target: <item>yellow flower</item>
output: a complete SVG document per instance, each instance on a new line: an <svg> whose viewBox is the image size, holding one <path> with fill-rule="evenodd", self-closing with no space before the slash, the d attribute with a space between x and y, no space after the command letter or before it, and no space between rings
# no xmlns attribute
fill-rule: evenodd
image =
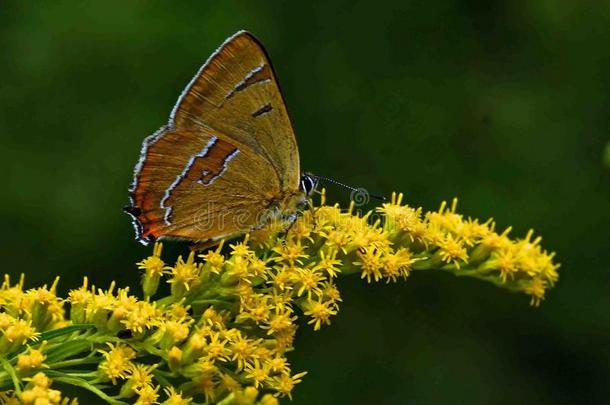
<svg viewBox="0 0 610 405"><path fill-rule="evenodd" d="M153 254L140 262L137 263L138 268L144 270L147 274L152 275L156 275L160 276L164 273L165 267L165 262L161 259L162 247L162 243L156 242L153 249Z"/></svg>
<svg viewBox="0 0 610 405"><path fill-rule="evenodd" d="M250 259L248 267L248 274L252 277L259 277L266 280L268 277L270 269L265 261L255 257Z"/></svg>
<svg viewBox="0 0 610 405"><path fill-rule="evenodd" d="M143 333L145 330L153 328L159 324L159 319L160 315L155 303L151 303L143 301L138 301L129 307L126 313L126 318L120 322L128 329L136 333Z"/></svg>
<svg viewBox="0 0 610 405"><path fill-rule="evenodd" d="M288 263L289 265L302 264L302 260L309 256L305 253L305 249L302 245L300 240L296 242L288 241L281 243L272 250L278 254L277 261L284 262Z"/></svg>
<svg viewBox="0 0 610 405"><path fill-rule="evenodd" d="M553 262L554 257L555 253L548 254L547 252L543 252L538 254L536 258L536 266L540 269L539 273L552 287L557 280L559 276L557 272L560 266L560 265Z"/></svg>
<svg viewBox="0 0 610 405"><path fill-rule="evenodd" d="M241 301L240 312L238 320L242 320L251 319L257 323L261 323L267 321L271 312L271 307L269 304L270 297L268 295L258 294L254 294L247 297L242 297Z"/></svg>
<svg viewBox="0 0 610 405"><path fill-rule="evenodd" d="M298 269L295 274L294 280L297 285L297 296L302 296L306 291L307 295L307 298L310 299L314 293L318 297L321 293L321 283L326 280L326 277L322 274L314 267L305 267L307 268Z"/></svg>
<svg viewBox="0 0 610 405"><path fill-rule="evenodd" d="M15 309L19 313L26 310L29 307L29 303L26 298L23 289L25 279L25 275L21 274L19 281L15 286L11 286L10 276L5 273L3 282L0 288L0 304L5 308L7 307Z"/></svg>
<svg viewBox="0 0 610 405"><path fill-rule="evenodd" d="M189 310L191 310L191 305L184 305L184 300L178 301L180 302L175 302L169 306L169 318L176 321L183 322L191 319L189 315Z"/></svg>
<svg viewBox="0 0 610 405"><path fill-rule="evenodd" d="M220 328L224 328L224 320L223 316L212 307L208 307L204 312L201 319L208 324L213 327Z"/></svg>
<svg viewBox="0 0 610 405"><path fill-rule="evenodd" d="M271 274L271 278L269 282L271 284L277 289L282 290L290 290L294 287L292 285L299 268L295 266L280 265L276 268L276 272Z"/></svg>
<svg viewBox="0 0 610 405"><path fill-rule="evenodd" d="M160 279L167 269L164 262L161 258L162 248L162 244L157 242L154 246L153 250L153 254L140 262L137 263L138 268L145 271L142 278L142 286L145 297L153 296L157 291Z"/></svg>
<svg viewBox="0 0 610 405"><path fill-rule="evenodd" d="M493 252L490 259L488 266L499 269L500 274L500 278L502 282L506 282L507 278L514 278L514 276L519 270L517 264L517 258L514 251L512 247L498 249Z"/></svg>
<svg viewBox="0 0 610 405"><path fill-rule="evenodd" d="M229 340L221 340L219 333L215 332L210 336L210 340L207 344L204 350L204 358L212 362L219 361L225 362L229 360L230 350L226 346Z"/></svg>
<svg viewBox="0 0 610 405"><path fill-rule="evenodd" d="M451 263L455 265L458 270L460 267L460 262L468 262L468 256L467 251L462 240L454 238L451 234L446 234L443 240L439 241L439 253L442 260L446 263Z"/></svg>
<svg viewBox="0 0 610 405"><path fill-rule="evenodd" d="M279 405L279 402L276 398L269 394L267 394L263 396L259 402L259 405Z"/></svg>
<svg viewBox="0 0 610 405"><path fill-rule="evenodd" d="M246 235L243 241L235 244L230 245L232 252L233 257L238 257L242 259L247 259L255 253L249 249L248 245L249 235Z"/></svg>
<svg viewBox="0 0 610 405"><path fill-rule="evenodd" d="M21 372L44 367L49 367L43 364L46 358L46 356L43 352L48 342L44 341L41 345L39 349L33 349L30 347L28 347L27 353L18 355L16 368Z"/></svg>
<svg viewBox="0 0 610 405"><path fill-rule="evenodd" d="M243 336L241 332L238 329L236 335L231 339L230 344L230 352L232 353L231 360L237 363L237 371L242 370L246 364L246 363L254 361L255 357L256 346L258 345L258 342L247 338Z"/></svg>
<svg viewBox="0 0 610 405"><path fill-rule="evenodd" d="M497 234L494 230L495 223L489 223L489 230L490 232L481 238L480 244L487 249L490 250L506 249L512 246L512 242L508 237L508 235L512 229L511 227L507 228L502 234Z"/></svg>
<svg viewBox="0 0 610 405"><path fill-rule="evenodd" d="M400 248L395 252L387 252L383 258L383 276L386 277L387 281L397 281L398 277L402 277L406 279L409 275L412 264L416 261L413 257L411 252L406 248Z"/></svg>
<svg viewBox="0 0 610 405"><path fill-rule="evenodd" d="M145 385L137 391L138 398L134 404L137 405L152 405L157 403L159 386L154 387L150 385Z"/></svg>
<svg viewBox="0 0 610 405"><path fill-rule="evenodd" d="M384 217L375 217L373 211L360 216L353 203L344 212L337 206L323 206L305 211L288 232L278 223L274 228L233 243L228 254L223 254L223 243L195 259L193 251L185 260L180 256L172 268L165 267L160 243L155 244L152 255L137 264L143 272L143 300L112 282L107 290L97 289L85 278L81 287L69 292L70 318L66 319L63 300L56 293L57 280L50 286L23 291L24 279L12 286L6 275L0 289L0 352L16 369L22 392L0 392L0 402L12 405L19 402L37 405L62 403L60 391L50 389L51 381L41 372L30 380L23 378L42 368L75 386L85 386L102 397L145 404L189 404L193 395L199 401L228 404L277 405L277 399L269 394L259 398L259 390L287 397L306 373L292 375L287 355L294 347L298 317L302 318L317 331L338 313L341 295L334 281L336 277L359 273L367 282L406 279L412 271L440 270L489 281L504 288L530 295L532 306L538 306L559 277L554 255L542 249L540 237L535 237L531 230L522 240L508 237L510 228L498 235L493 221L480 222L457 213L457 199L449 206L444 202L438 211L424 213L422 209L402 205L403 194L393 194L391 200L376 211ZM171 284L171 294L152 300L163 277ZM98 360L96 379L82 367ZM42 332L47 343L24 347ZM158 393L160 385L166 388L161 399ZM11 378L5 376L5 383L11 385Z"/></svg>
<svg viewBox="0 0 610 405"><path fill-rule="evenodd" d="M328 231L323 231L319 234L326 239L325 243L329 248L338 250L345 254L348 252L348 248L352 240L351 235L342 229L340 230L330 228Z"/></svg>
<svg viewBox="0 0 610 405"><path fill-rule="evenodd" d="M322 324L330 324L330 316L337 314L337 310L333 306L332 302L324 302L320 301L308 300L304 305L305 310L304 315L311 316L312 319L307 322L314 325L314 330L319 330Z"/></svg>
<svg viewBox="0 0 610 405"><path fill-rule="evenodd" d="M535 307L539 306L541 302L545 296L545 290L547 286L545 281L539 278L534 278L528 282L524 290L527 294L531 295L531 299L530 304Z"/></svg>
<svg viewBox="0 0 610 405"><path fill-rule="evenodd" d="M131 388L135 391L139 393L143 388L152 384L153 375L152 374L153 370L158 367L158 364L149 365L139 364L131 364L128 371L129 375L127 384L130 384Z"/></svg>
<svg viewBox="0 0 610 405"><path fill-rule="evenodd" d="M16 319L12 318L8 323L8 324L2 331L2 336L0 339L0 351L9 352L14 351L28 341L36 341L40 333L32 326L31 321L22 319Z"/></svg>
<svg viewBox="0 0 610 405"><path fill-rule="evenodd" d="M131 360L135 358L136 352L129 346L122 344L115 345L111 343L107 343L110 348L110 351L98 350L102 353L105 360L100 364L98 369L101 375L109 380L114 384L116 384L117 380L127 378L133 366Z"/></svg>
<svg viewBox="0 0 610 405"><path fill-rule="evenodd" d="M49 289L46 285L40 288L27 290L24 299L31 303L28 311L31 315L32 324L37 330L42 331L46 330L64 319L64 313L63 300L56 296L56 290L59 277L57 277Z"/></svg>
<svg viewBox="0 0 610 405"><path fill-rule="evenodd" d="M288 373L290 370L290 365L285 357L276 354L273 358L266 360L266 363L272 372L283 373Z"/></svg>
<svg viewBox="0 0 610 405"><path fill-rule="evenodd" d="M183 358L183 352L180 348L176 346L172 346L167 355L168 359L168 365L171 370L175 372L179 367L182 362Z"/></svg>
<svg viewBox="0 0 610 405"><path fill-rule="evenodd" d="M225 286L233 286L242 282L249 283L248 276L249 276L248 269L248 260L243 258L240 256L234 256L230 262L228 271L223 275L222 280L222 284Z"/></svg>
<svg viewBox="0 0 610 405"><path fill-rule="evenodd" d="M251 380L255 388L259 388L269 377L270 367L266 364L262 364L257 358L251 363L246 364L245 371L245 377L249 380Z"/></svg>
<svg viewBox="0 0 610 405"><path fill-rule="evenodd" d="M327 273L329 277L333 278L337 276L340 271L340 268L342 264L341 260L337 260L336 257L338 252L336 248L332 248L327 251L321 250L319 256L319 260L314 269L317 270L323 270Z"/></svg>
<svg viewBox="0 0 610 405"><path fill-rule="evenodd" d="M336 285L329 281L322 284L321 288L322 296L336 308L338 308L338 303L342 301L339 290Z"/></svg>
<svg viewBox="0 0 610 405"><path fill-rule="evenodd" d="M422 208L414 209L408 206L402 206L403 193L399 194L393 193L391 199L391 203L384 203L381 208L377 208L377 212L383 213L386 220L384 227L387 230L392 233L397 231L404 232L411 242L413 242L421 237L419 233L423 224L421 218Z"/></svg>
<svg viewBox="0 0 610 405"><path fill-rule="evenodd" d="M220 273L224 265L225 261L225 257L221 253L224 243L223 239L218 246L216 250L210 250L205 254L198 255L205 261L204 268L208 268L211 272L216 274Z"/></svg>
<svg viewBox="0 0 610 405"><path fill-rule="evenodd" d="M163 348L168 348L184 341L189 337L191 320L187 318L178 321L174 320L166 320L161 322L158 326L158 333L162 336L160 344Z"/></svg>
<svg viewBox="0 0 610 405"><path fill-rule="evenodd" d="M206 374L198 378L196 381L197 386L196 387L198 392L202 393L204 395L206 403L211 403L215 401L216 395L215 390L218 384L215 377L211 375Z"/></svg>
<svg viewBox="0 0 610 405"><path fill-rule="evenodd" d="M367 282L371 283L371 280L378 281L381 277L381 270L383 267L383 262L381 257L383 252L381 250L372 248L361 248L357 253L359 260L353 263L353 264L362 268L362 272L361 277L362 279L366 278Z"/></svg>
<svg viewBox="0 0 610 405"><path fill-rule="evenodd" d="M456 227L455 232L457 236L463 241L465 245L470 247L475 245L479 241L483 238L490 234L491 232L487 225L483 224L479 224L478 220L469 218L468 220L459 222Z"/></svg>
<svg viewBox="0 0 610 405"><path fill-rule="evenodd" d="M291 400L292 398L291 394L293 389L296 384L301 382L303 377L307 374L307 372L303 372L290 376L289 374L283 373L278 376L274 377L270 383L271 388L275 390L279 396L288 396Z"/></svg>
<svg viewBox="0 0 610 405"><path fill-rule="evenodd" d="M46 404L59 404L62 400L61 392L50 388L52 381L44 373L39 372L30 379L25 379L30 381L21 395L21 400L23 404L43 405Z"/></svg>
<svg viewBox="0 0 610 405"><path fill-rule="evenodd" d="M260 326L265 329L268 329L267 334L270 335L276 333L281 332L292 327L293 325L293 321L297 319L297 317L292 315L291 310L287 308L279 309L281 308L276 307L276 309L269 319L266 323L267 324Z"/></svg>
<svg viewBox="0 0 610 405"><path fill-rule="evenodd" d="M276 343L275 351L280 354L282 354L289 350L293 348L293 343L295 338L296 332L296 327L292 324L284 328L273 335ZM258 357L264 360L264 357L259 350Z"/></svg>
<svg viewBox="0 0 610 405"><path fill-rule="evenodd" d="M164 392L167 398L161 405L189 405L192 401L192 399L188 397L183 397L182 394L173 387L164 387Z"/></svg>
<svg viewBox="0 0 610 405"><path fill-rule="evenodd" d="M171 270L172 277L167 282L171 284L172 290L172 295L181 298L193 285L198 278L200 270L200 265L194 262L195 254L193 250L189 255L186 261L183 260L182 256L179 257L175 265Z"/></svg>

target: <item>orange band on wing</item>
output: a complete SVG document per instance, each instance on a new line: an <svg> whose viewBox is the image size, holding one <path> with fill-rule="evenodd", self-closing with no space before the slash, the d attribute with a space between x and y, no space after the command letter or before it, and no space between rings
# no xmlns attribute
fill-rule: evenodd
<svg viewBox="0 0 610 405"><path fill-rule="evenodd" d="M165 210L164 219L165 225L171 225L171 219L175 198L181 191L193 186L194 183L206 186L210 185L217 179L221 177L227 169L228 163L239 153L239 149L227 141L212 137L208 143L201 152L191 157L181 173L177 176L175 181L168 187L160 203L160 208Z"/></svg>

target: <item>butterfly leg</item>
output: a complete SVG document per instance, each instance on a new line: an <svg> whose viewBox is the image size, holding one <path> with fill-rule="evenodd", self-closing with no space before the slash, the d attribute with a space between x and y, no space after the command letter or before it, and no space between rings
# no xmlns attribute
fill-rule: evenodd
<svg viewBox="0 0 610 405"><path fill-rule="evenodd" d="M202 251L215 246L219 244L221 240L217 240L209 239L210 240L194 242L188 246L191 251L197 252Z"/></svg>
<svg viewBox="0 0 610 405"><path fill-rule="evenodd" d="M297 207L294 213L287 214L282 216L282 223L288 224L283 233L283 243L285 246L287 237L296 222L301 218L306 211L310 211L312 214L312 220L315 227L315 208L312 203L311 199L306 199L301 202Z"/></svg>

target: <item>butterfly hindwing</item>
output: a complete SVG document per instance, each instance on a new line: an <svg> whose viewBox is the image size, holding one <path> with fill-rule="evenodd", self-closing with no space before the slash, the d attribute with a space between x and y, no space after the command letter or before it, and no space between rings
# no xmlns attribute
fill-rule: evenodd
<svg viewBox="0 0 610 405"><path fill-rule="evenodd" d="M232 235L246 231L257 224L257 216L281 190L272 167L263 159L246 146L230 140L213 130L178 130L165 128L153 139L149 140L144 151L145 156L136 182L133 186L132 197L134 205L139 211L132 213L140 226L140 237L143 242L152 235L193 240L208 240ZM254 178L253 172L261 175ZM256 179L265 179L261 183Z"/></svg>

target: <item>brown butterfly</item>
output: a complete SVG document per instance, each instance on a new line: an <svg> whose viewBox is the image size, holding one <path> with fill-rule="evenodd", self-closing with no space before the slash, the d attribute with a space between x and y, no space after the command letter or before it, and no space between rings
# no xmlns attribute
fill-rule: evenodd
<svg viewBox="0 0 610 405"><path fill-rule="evenodd" d="M317 183L317 177L300 173L298 150L293 130L277 80L269 58L260 42L250 33L241 30L229 38L208 59L182 93L170 115L168 124L144 140L129 192L130 204L124 210L132 217L137 239L145 245L158 238L174 238L212 245L221 239L262 228L276 219L289 224L295 220L298 209L307 205L307 197Z"/></svg>

